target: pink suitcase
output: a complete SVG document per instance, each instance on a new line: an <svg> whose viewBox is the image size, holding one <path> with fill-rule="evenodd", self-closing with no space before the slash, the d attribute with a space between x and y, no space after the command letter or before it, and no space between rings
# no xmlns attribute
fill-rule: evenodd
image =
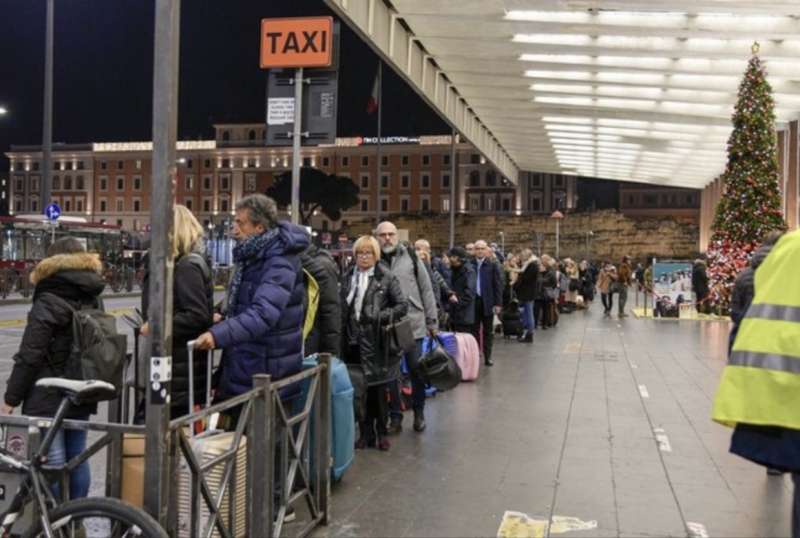
<svg viewBox="0 0 800 538"><path fill-rule="evenodd" d="M478 344L473 335L466 333L456 333L456 337L457 351L454 357L462 371L462 381L469 381L476 380L479 374L480 358L480 352Z"/></svg>

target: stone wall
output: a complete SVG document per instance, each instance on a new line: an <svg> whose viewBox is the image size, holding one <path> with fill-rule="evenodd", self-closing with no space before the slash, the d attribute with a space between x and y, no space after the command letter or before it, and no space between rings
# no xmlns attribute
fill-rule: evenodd
<svg viewBox="0 0 800 538"><path fill-rule="evenodd" d="M696 218L629 218L613 210L588 213L567 214L560 224L560 256L567 257L617 260L626 254L640 260L650 256L664 258L693 258L697 256L699 226ZM455 242L460 245L479 239L501 243L501 231L504 235L506 248L529 246L544 253L555 254L555 222L546 216L486 216L456 215ZM421 238L428 239L436 251L447 247L449 234L449 215L393 215L389 217L399 228L408 230L408 236L411 241ZM355 236L370 232L371 223L351 223L349 234Z"/></svg>

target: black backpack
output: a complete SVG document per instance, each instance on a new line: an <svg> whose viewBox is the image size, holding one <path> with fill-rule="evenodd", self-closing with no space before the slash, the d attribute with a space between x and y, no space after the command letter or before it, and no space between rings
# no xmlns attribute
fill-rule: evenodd
<svg viewBox="0 0 800 538"><path fill-rule="evenodd" d="M116 318L99 307L88 306L76 309L67 301L53 294L48 294L72 313L73 340L69 356L64 367L63 376L68 379L91 380L100 380L113 384L119 391L122 381L122 375L127 347L127 337L117 331Z"/></svg>

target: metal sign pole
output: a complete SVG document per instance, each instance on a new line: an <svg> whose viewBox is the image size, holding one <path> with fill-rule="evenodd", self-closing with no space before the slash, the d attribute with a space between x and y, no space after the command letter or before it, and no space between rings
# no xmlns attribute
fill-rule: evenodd
<svg viewBox="0 0 800 538"><path fill-rule="evenodd" d="M456 142L457 132L455 128L452 131L450 158L450 189L449 234L449 248L452 249L455 245L455 214L456 192L457 179L456 172Z"/></svg>
<svg viewBox="0 0 800 538"><path fill-rule="evenodd" d="M148 366L146 414L145 486L144 507L164 528L168 526L168 508L170 500L170 468L169 402L171 370L173 258L172 251L174 188L177 175L176 150L177 132L180 15L180 0L156 0L155 19L153 106L153 134L151 220L150 277L148 319L151 335L150 362Z"/></svg>
<svg viewBox="0 0 800 538"><path fill-rule="evenodd" d="M42 174L40 190L41 195L40 210L46 207L51 203L52 193L52 158L53 80L54 18L54 0L47 0L46 23L45 68L44 97L43 137L42 154Z"/></svg>
<svg viewBox="0 0 800 538"><path fill-rule="evenodd" d="M291 199L291 222L294 224L299 224L300 207L300 167L302 135L302 108L303 86L303 68L297 68L295 71L295 78L294 83L295 87L294 112L293 147L292 174Z"/></svg>

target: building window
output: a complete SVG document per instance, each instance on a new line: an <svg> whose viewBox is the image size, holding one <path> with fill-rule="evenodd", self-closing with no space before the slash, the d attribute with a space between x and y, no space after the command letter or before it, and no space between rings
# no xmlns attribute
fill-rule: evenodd
<svg viewBox="0 0 800 538"><path fill-rule="evenodd" d="M33 171L39 171L40 165L38 161L36 161L32 163L33 169L32 167Z"/></svg>
<svg viewBox="0 0 800 538"><path fill-rule="evenodd" d="M408 174L402 174L401 177L401 188L406 189L410 188L410 175Z"/></svg>
<svg viewBox="0 0 800 538"><path fill-rule="evenodd" d="M212 177L210 176L204 176L203 179L203 190L209 191L212 187Z"/></svg>
<svg viewBox="0 0 800 538"><path fill-rule="evenodd" d="M133 211L136 212L140 212L141 210L141 200L139 199L134 199L133 202Z"/></svg>
<svg viewBox="0 0 800 538"><path fill-rule="evenodd" d="M116 179L116 190L119 191L124 191L125 189L125 178L122 176L118 176Z"/></svg>
<svg viewBox="0 0 800 538"><path fill-rule="evenodd" d="M23 203L21 198L16 198L15 201L15 211L19 213L19 212L23 211Z"/></svg>
<svg viewBox="0 0 800 538"><path fill-rule="evenodd" d="M360 177L360 184L362 189L366 189L369 188L369 177L371 177L367 174L362 174Z"/></svg>
<svg viewBox="0 0 800 538"><path fill-rule="evenodd" d="M369 156L362 156L361 159L361 166L364 167L368 167L369 165Z"/></svg>
<svg viewBox="0 0 800 538"><path fill-rule="evenodd" d="M422 166L429 166L430 164L431 159L430 155L426 155L428 154L422 156Z"/></svg>
<svg viewBox="0 0 800 538"><path fill-rule="evenodd" d="M186 199L185 200L185 204L186 208L190 210L190 211L193 210L193 200L192 198L188 198Z"/></svg>
<svg viewBox="0 0 800 538"><path fill-rule="evenodd" d="M485 173L486 185L488 187L495 187L497 184L497 176L495 171L494 170L490 170Z"/></svg>
<svg viewBox="0 0 800 538"><path fill-rule="evenodd" d="M341 159L341 166L346 167L350 166L349 165L349 157L347 156L342 156Z"/></svg>
<svg viewBox="0 0 800 538"><path fill-rule="evenodd" d="M83 199L81 198L79 198L75 200L75 204L76 208L75 208L77 212L83 212L84 208L83 207Z"/></svg>
<svg viewBox="0 0 800 538"><path fill-rule="evenodd" d="M76 189L82 192L85 188L85 184L84 177L82 176L77 176L76 179Z"/></svg>
<svg viewBox="0 0 800 538"><path fill-rule="evenodd" d="M245 190L248 192L255 192L257 187L256 174L252 173L246 174L245 181Z"/></svg>
<svg viewBox="0 0 800 538"><path fill-rule="evenodd" d="M124 212L124 199L122 198L117 198L115 202L116 204L116 211L119 212Z"/></svg>
<svg viewBox="0 0 800 538"><path fill-rule="evenodd" d="M99 211L103 213L107 212L107 201L105 198L101 198L99 202Z"/></svg>
<svg viewBox="0 0 800 538"><path fill-rule="evenodd" d="M449 212L450 210L450 201L449 197L446 197L441 199L442 204L441 204L443 213L444 212Z"/></svg>
<svg viewBox="0 0 800 538"><path fill-rule="evenodd" d="M557 188L563 188L565 184L565 180L564 176L558 175L556 175L553 180L554 187Z"/></svg>
<svg viewBox="0 0 800 538"><path fill-rule="evenodd" d="M540 212L543 210L542 197L541 193L534 193L531 197L531 202L530 207L531 211L536 212Z"/></svg>
<svg viewBox="0 0 800 538"><path fill-rule="evenodd" d="M469 195L469 206L470 210L475 212L480 211L481 207L481 199L480 195Z"/></svg>
<svg viewBox="0 0 800 538"><path fill-rule="evenodd" d="M504 212L510 212L511 210L511 199L509 198L503 198L501 202L502 203L501 210Z"/></svg>
<svg viewBox="0 0 800 538"><path fill-rule="evenodd" d="M472 187L479 187L480 185L480 172L476 170L472 170L469 175L469 186Z"/></svg>
<svg viewBox="0 0 800 538"><path fill-rule="evenodd" d="M133 179L133 190L136 191L141 191L142 189L142 180L141 176L134 176Z"/></svg>
<svg viewBox="0 0 800 538"><path fill-rule="evenodd" d="M209 159L205 159L204 162L204 168L209 169L211 168L211 160Z"/></svg>
<svg viewBox="0 0 800 538"><path fill-rule="evenodd" d="M422 174L421 177L421 188L424 189L430 189L430 175L428 174Z"/></svg>
<svg viewBox="0 0 800 538"><path fill-rule="evenodd" d="M107 168L107 163L105 160L101 160L103 161L100 161L100 169L102 170L106 170Z"/></svg>
<svg viewBox="0 0 800 538"><path fill-rule="evenodd" d="M247 160L248 166L248 168L256 168L257 166L257 164L256 159L252 159L252 158Z"/></svg>
<svg viewBox="0 0 800 538"><path fill-rule="evenodd" d="M203 199L203 212L207 213L211 212L211 199L207 198Z"/></svg>
<svg viewBox="0 0 800 538"><path fill-rule="evenodd" d="M24 191L24 182L23 178L19 177L15 179L15 191L16 193L20 193ZM55 177L54 180L55 182Z"/></svg>
<svg viewBox="0 0 800 538"><path fill-rule="evenodd" d="M34 198L31 201L31 211L34 213L38 213L39 209L39 206L38 199Z"/></svg>
<svg viewBox="0 0 800 538"><path fill-rule="evenodd" d="M311 167L312 165L312 161L310 157L304 157L302 162L304 167Z"/></svg>
<svg viewBox="0 0 800 538"><path fill-rule="evenodd" d="M445 165L450 165L450 158L451 158L450 154L443 154L442 157L442 164Z"/></svg>
<svg viewBox="0 0 800 538"><path fill-rule="evenodd" d="M421 201L421 211L426 212L430 211L430 199L428 198L422 198Z"/></svg>
<svg viewBox="0 0 800 538"><path fill-rule="evenodd" d="M256 134L255 130L250 130L248 133L248 140L251 141L255 141L256 139Z"/></svg>
<svg viewBox="0 0 800 538"><path fill-rule="evenodd" d="M409 198L405 197L401 199L400 204L401 208L401 212L405 212L404 213L409 211Z"/></svg>
<svg viewBox="0 0 800 538"><path fill-rule="evenodd" d="M496 209L496 199L494 195L487 195L485 199L485 206L486 210L490 212L494 212Z"/></svg>
<svg viewBox="0 0 800 538"><path fill-rule="evenodd" d="M124 161L121 160L117 162L117 169L119 170L123 170L124 168Z"/></svg>
<svg viewBox="0 0 800 538"><path fill-rule="evenodd" d="M186 167L190 169L193 168L193 160L191 159L187 159L186 162Z"/></svg>
<svg viewBox="0 0 800 538"><path fill-rule="evenodd" d="M481 164L481 158L480 154L471 154L470 161L471 164Z"/></svg>
<svg viewBox="0 0 800 538"><path fill-rule="evenodd" d="M643 197L644 205L647 206L652 207L656 207L658 204L658 199L657 195L653 194L645 194Z"/></svg>
<svg viewBox="0 0 800 538"><path fill-rule="evenodd" d="M562 191L553 191L553 208L560 210L566 208L566 192ZM657 205L657 199L656 202Z"/></svg>
<svg viewBox="0 0 800 538"><path fill-rule="evenodd" d="M64 177L64 190L72 190L73 186L72 180L72 176L68 175Z"/></svg>
<svg viewBox="0 0 800 538"><path fill-rule="evenodd" d="M58 176L53 176L53 185L52 189L55 191L56 190L61 190L61 178Z"/></svg>
<svg viewBox="0 0 800 538"><path fill-rule="evenodd" d="M360 201L360 210L363 212L367 212L369 209L369 202L367 198L362 198Z"/></svg>
<svg viewBox="0 0 800 538"><path fill-rule="evenodd" d="M388 174L382 174L381 179L381 187L384 189L388 189L390 186L390 175Z"/></svg>
<svg viewBox="0 0 800 538"><path fill-rule="evenodd" d="M220 178L220 190L225 191L229 191L230 189L230 176L228 175L221 175Z"/></svg>
<svg viewBox="0 0 800 538"><path fill-rule="evenodd" d="M326 167L330 166L330 158L328 157L323 157L322 160L322 166Z"/></svg>
<svg viewBox="0 0 800 538"><path fill-rule="evenodd" d="M230 135L229 131L225 130L222 134L222 139L225 143L226 142L230 141Z"/></svg>
<svg viewBox="0 0 800 538"><path fill-rule="evenodd" d="M71 162L67 162L66 165L66 170L72 170L73 168L73 163Z"/></svg>
<svg viewBox="0 0 800 538"><path fill-rule="evenodd" d="M140 160L136 160L135 163L135 169L137 170L141 170L142 168L142 161Z"/></svg>
<svg viewBox="0 0 800 538"><path fill-rule="evenodd" d="M190 175L185 177L185 190L189 191L193 190L194 187L193 176Z"/></svg>
<svg viewBox="0 0 800 538"><path fill-rule="evenodd" d="M229 201L228 198L222 198L220 201L220 208L222 212L228 212L230 209Z"/></svg>
<svg viewBox="0 0 800 538"><path fill-rule="evenodd" d="M389 208L389 201L387 198L383 197L381 199L381 211L384 212L388 212Z"/></svg>
<svg viewBox="0 0 800 538"><path fill-rule="evenodd" d="M389 164L389 157L386 155L382 155L381 158L382 166L388 166Z"/></svg>
<svg viewBox="0 0 800 538"><path fill-rule="evenodd" d="M34 193L38 193L40 190L40 181L39 176L32 176L31 181L31 192Z"/></svg>
<svg viewBox="0 0 800 538"><path fill-rule="evenodd" d="M409 165L409 157L408 155L405 155L401 156L401 165L404 166L404 167Z"/></svg>
<svg viewBox="0 0 800 538"><path fill-rule="evenodd" d="M441 178L442 179L441 184L443 189L449 189L450 187L450 175L448 174L443 174Z"/></svg>
<svg viewBox="0 0 800 538"><path fill-rule="evenodd" d="M107 191L108 189L108 180L107 176L101 176L99 179L99 190L102 191Z"/></svg>

